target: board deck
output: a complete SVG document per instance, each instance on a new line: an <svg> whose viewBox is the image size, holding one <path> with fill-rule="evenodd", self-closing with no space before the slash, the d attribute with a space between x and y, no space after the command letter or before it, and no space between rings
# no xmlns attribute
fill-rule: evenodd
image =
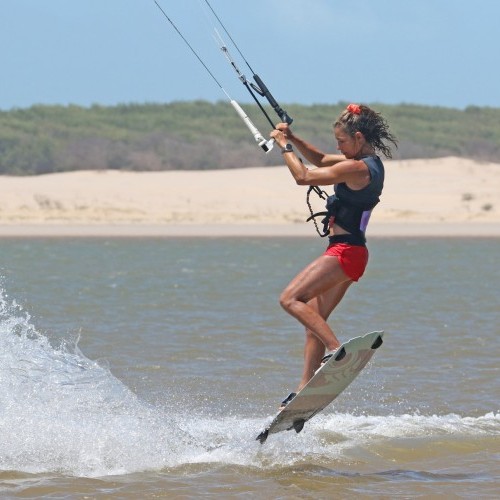
<svg viewBox="0 0 500 500"><path fill-rule="evenodd" d="M363 336L354 338L341 345L335 353L315 374L308 383L283 410L278 413L267 428L256 438L262 445L270 434L293 429L298 433L307 421L331 403L353 381L366 365L383 341L383 331L374 331Z"/></svg>

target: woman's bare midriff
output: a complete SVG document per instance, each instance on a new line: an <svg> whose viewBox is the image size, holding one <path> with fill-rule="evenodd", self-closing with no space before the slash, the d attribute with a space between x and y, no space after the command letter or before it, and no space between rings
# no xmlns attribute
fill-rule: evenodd
<svg viewBox="0 0 500 500"><path fill-rule="evenodd" d="M341 235L350 234L352 234L342 228L336 224L332 224L334 225L329 228L329 236Z"/></svg>

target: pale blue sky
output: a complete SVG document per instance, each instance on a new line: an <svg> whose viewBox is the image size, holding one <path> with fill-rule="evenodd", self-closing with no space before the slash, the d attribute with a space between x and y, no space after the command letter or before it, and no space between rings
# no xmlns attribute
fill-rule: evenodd
<svg viewBox="0 0 500 500"><path fill-rule="evenodd" d="M212 4L255 71L260 75L280 103L335 103L341 100L372 103L411 103L461 108L471 105L500 107L499 23L500 0L359 0L355 2L344 0L210 0ZM214 101L226 99L151 0L0 0L0 40L1 52L0 109L22 108L37 104L113 105L119 103L167 102L200 99ZM243 103L252 101L213 41L211 27L203 0L158 0L232 97ZM234 49L229 49L246 75L250 77L249 71Z"/></svg>

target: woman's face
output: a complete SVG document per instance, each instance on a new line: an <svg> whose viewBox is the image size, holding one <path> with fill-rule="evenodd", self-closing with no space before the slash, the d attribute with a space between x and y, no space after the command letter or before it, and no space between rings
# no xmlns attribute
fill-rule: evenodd
<svg viewBox="0 0 500 500"><path fill-rule="evenodd" d="M334 133L337 143L337 149L348 159L352 159L358 156L362 150L364 145L364 137L360 132L356 132L354 136L349 135L342 126L338 126L334 128Z"/></svg>

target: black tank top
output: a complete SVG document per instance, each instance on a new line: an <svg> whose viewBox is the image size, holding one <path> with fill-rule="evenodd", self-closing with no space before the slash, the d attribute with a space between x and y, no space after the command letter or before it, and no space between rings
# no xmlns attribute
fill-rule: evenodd
<svg viewBox="0 0 500 500"><path fill-rule="evenodd" d="M332 214L334 217L334 223L353 234L358 234L364 236L373 208L378 204L383 187L385 172L383 163L378 156L368 156L361 158L369 168L370 178L370 183L365 187L359 190L352 190L344 183L337 184L334 188L335 195L331 205L335 206Z"/></svg>

